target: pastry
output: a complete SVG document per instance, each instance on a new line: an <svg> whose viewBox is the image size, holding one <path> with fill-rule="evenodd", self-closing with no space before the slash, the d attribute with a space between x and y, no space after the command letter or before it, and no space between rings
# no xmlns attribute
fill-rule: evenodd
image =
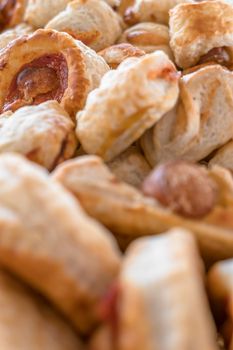
<svg viewBox="0 0 233 350"><path fill-rule="evenodd" d="M120 0L119 3L117 10L119 14L123 16L128 8L132 6L135 2L135 0Z"/></svg>
<svg viewBox="0 0 233 350"><path fill-rule="evenodd" d="M36 106L29 106L21 108L14 113L8 112L0 116L0 153L11 152L15 152L23 154L29 159L45 167L49 170L52 170L55 166L63 161L72 157L77 147L77 142L74 131L74 125L69 116L56 101L48 101Z"/></svg>
<svg viewBox="0 0 233 350"><path fill-rule="evenodd" d="M32 33L34 28L29 25L22 23L24 24L20 24L13 28L3 31L0 35L0 49L2 49L6 47L10 42L18 38L23 35Z"/></svg>
<svg viewBox="0 0 233 350"><path fill-rule="evenodd" d="M217 63L231 67L233 63L233 6L223 1L214 1L203 1L195 3L180 4L170 11L170 31L171 39L170 44L174 54L177 65L183 68L188 68L200 63L211 62L213 61Z"/></svg>
<svg viewBox="0 0 233 350"><path fill-rule="evenodd" d="M175 105L178 95L178 80L179 76L174 65L162 51L157 52L137 58L130 58L124 61L117 69L106 74L101 81L100 87L89 94L84 110L77 114L77 135L84 149L87 153L100 155L107 161L111 160L127 148L142 135L145 131L151 127L168 111Z"/></svg>
<svg viewBox="0 0 233 350"><path fill-rule="evenodd" d="M0 4L0 30L4 30L4 29L13 27L20 23L22 21L27 1L28 0L2 0Z"/></svg>
<svg viewBox="0 0 233 350"><path fill-rule="evenodd" d="M36 289L57 307L72 323L76 329L86 334L100 321L99 310L99 304L118 273L120 265L120 255L114 240L106 229L85 214L75 199L60 185L48 177L47 173L42 169L18 155L9 153L0 156L0 264Z"/></svg>
<svg viewBox="0 0 233 350"><path fill-rule="evenodd" d="M14 350L52 350L82 350L84 348L77 336L64 320L40 297L10 275L1 269L0 274L0 332L1 336L0 341L0 345L1 349Z"/></svg>
<svg viewBox="0 0 233 350"><path fill-rule="evenodd" d="M84 106L87 95L90 91L98 86L101 78L109 69L105 61L92 50L79 41L75 41L70 35L52 30L39 29L32 34L23 36L13 42L0 52L0 112L10 110L14 111L23 106L28 105L39 104L45 101L53 99L58 101L61 105L69 114L73 115Z"/></svg>
<svg viewBox="0 0 233 350"><path fill-rule="evenodd" d="M77 0L69 3L64 11L61 12L46 25L46 28L54 29L59 31L66 32L71 35L76 39L80 40L88 46L97 51L101 50L109 46L114 44L121 34L121 27L120 18L107 3L101 0Z"/></svg>
<svg viewBox="0 0 233 350"><path fill-rule="evenodd" d="M233 142L232 140L230 141L222 147L218 149L210 159L209 161L209 165L211 166L216 164L226 168L232 171L233 173Z"/></svg>

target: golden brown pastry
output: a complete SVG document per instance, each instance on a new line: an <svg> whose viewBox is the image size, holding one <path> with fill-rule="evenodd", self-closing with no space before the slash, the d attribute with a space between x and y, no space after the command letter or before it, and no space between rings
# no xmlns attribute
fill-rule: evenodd
<svg viewBox="0 0 233 350"><path fill-rule="evenodd" d="M0 7L0 31L9 28L13 27L20 23L22 21L25 10L26 4L27 4L27 0L1 0Z"/></svg>
<svg viewBox="0 0 233 350"><path fill-rule="evenodd" d="M157 52L137 58L130 58L126 60L119 66L117 70L110 72L103 77L99 88L89 94L84 110L77 114L77 135L84 149L87 153L100 155L107 161L109 161L126 149L143 134L146 130L152 126L169 110L175 105L178 95L178 80L179 76L174 65L162 51Z"/></svg>
<svg viewBox="0 0 233 350"><path fill-rule="evenodd" d="M29 25L22 23L13 28L3 31L0 35L0 49L2 49L6 47L10 42L18 38L23 35L32 33L34 30L32 29L34 28Z"/></svg>
<svg viewBox="0 0 233 350"><path fill-rule="evenodd" d="M36 106L29 106L21 108L14 113L8 112L0 116L0 153L11 152L16 152L24 155L29 159L45 167L49 170L52 170L55 166L63 161L72 157L77 147L77 140L74 131L74 125L69 116L56 101L48 101Z"/></svg>
<svg viewBox="0 0 233 350"><path fill-rule="evenodd" d="M6 350L63 350L82 350L84 348L77 336L63 319L40 297L34 293L21 283L3 270L0 270L0 348Z"/></svg>
<svg viewBox="0 0 233 350"><path fill-rule="evenodd" d="M91 330L94 325L100 321L99 308L99 303L117 275L120 264L120 255L114 240L107 230L87 216L72 196L60 185L48 177L47 173L41 168L18 155L9 153L0 156L0 263L8 270L17 275L47 298L68 318L79 331L85 333Z"/></svg>
<svg viewBox="0 0 233 350"><path fill-rule="evenodd" d="M120 18L116 12L114 12L112 8L102 0L76 0L69 3L64 11L61 12L48 23L45 27L65 32L71 35L76 39L80 40L88 46L97 51L101 50L109 46L114 44L121 34L121 27Z"/></svg>
<svg viewBox="0 0 233 350"><path fill-rule="evenodd" d="M119 5L117 9L118 13L123 16L128 8L132 6L135 2L135 0L120 0L119 3Z"/></svg>
<svg viewBox="0 0 233 350"><path fill-rule="evenodd" d="M61 105L69 114L73 115L84 106L87 96L90 91L98 86L101 78L109 69L104 60L93 51L79 41L75 41L70 35L52 30L45 30L41 29L30 35L23 36L13 42L4 50L0 52L0 112L10 110L14 111L23 106L28 105L36 105L49 100L57 100Z"/></svg>
<svg viewBox="0 0 233 350"><path fill-rule="evenodd" d="M213 157L210 158L209 163L210 166L215 165L217 164L230 170L233 172L233 142L232 140L230 141L222 147L218 149L218 151L214 153Z"/></svg>
<svg viewBox="0 0 233 350"><path fill-rule="evenodd" d="M171 39L170 44L174 54L177 65L183 68L187 68L200 63L211 62L213 61L226 66L231 67L233 63L233 56L232 52L233 42L233 6L223 1L219 1L204 1L177 5L170 13L170 31Z"/></svg>

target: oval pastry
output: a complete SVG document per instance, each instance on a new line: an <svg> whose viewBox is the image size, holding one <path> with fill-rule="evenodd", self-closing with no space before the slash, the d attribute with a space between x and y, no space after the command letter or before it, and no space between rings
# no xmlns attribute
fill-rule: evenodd
<svg viewBox="0 0 233 350"><path fill-rule="evenodd" d="M10 110L14 111L23 106L28 105L36 105L49 100L57 100L68 113L73 115L83 107L88 93L99 85L100 78L110 69L103 59L94 52L79 41L75 41L72 37L65 33L61 33L51 30L45 30L41 29L36 31L31 35L24 36L14 41L3 50L0 55L0 111L3 112Z"/></svg>
<svg viewBox="0 0 233 350"><path fill-rule="evenodd" d="M18 24L22 21L25 9L26 4L26 0L2 0L0 3L0 31L7 28L13 27Z"/></svg>

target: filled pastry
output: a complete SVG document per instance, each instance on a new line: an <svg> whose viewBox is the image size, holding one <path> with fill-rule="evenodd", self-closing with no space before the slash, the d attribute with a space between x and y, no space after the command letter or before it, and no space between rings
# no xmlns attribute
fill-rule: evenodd
<svg viewBox="0 0 233 350"><path fill-rule="evenodd" d="M109 46L114 44L121 34L121 25L120 18L107 3L101 0L76 0L69 3L64 11L61 12L46 25L46 28L51 28L59 31L66 32L71 35L76 39L80 40L88 46L97 51L101 50Z"/></svg>
<svg viewBox="0 0 233 350"><path fill-rule="evenodd" d="M48 101L36 106L29 106L21 108L14 113L8 112L0 116L0 153L11 152L16 152L24 155L29 159L43 166L49 170L52 170L58 164L67 159L71 158L74 154L77 147L77 141L74 130L74 125L69 116L56 101Z"/></svg>
<svg viewBox="0 0 233 350"><path fill-rule="evenodd" d="M32 33L34 30L32 26L22 23L24 24L20 24L13 28L3 31L0 35L0 49L2 49L6 47L10 42L18 38L23 35Z"/></svg>
<svg viewBox="0 0 233 350"><path fill-rule="evenodd" d="M87 153L100 155L107 161L109 161L126 149L144 133L148 129L154 125L161 117L175 105L178 95L178 80L179 76L174 65L162 51L157 52L137 58L130 58L124 61L117 69L106 74L101 81L100 87L89 94L84 110L77 114L77 135L84 149Z"/></svg>
<svg viewBox="0 0 233 350"><path fill-rule="evenodd" d="M38 166L26 160L21 156L9 153L0 156L0 263L8 270L21 278L31 286L35 288L56 306L79 331L87 333L100 321L99 310L99 304L118 273L120 265L120 254L113 238L106 229L85 214L75 199L60 185L48 177L47 173Z"/></svg>
<svg viewBox="0 0 233 350"><path fill-rule="evenodd" d="M49 100L57 100L66 111L73 116L79 110L84 106L87 96L90 91L98 86L101 78L109 69L105 61L92 50L79 41L75 41L70 35L52 30L40 29L30 35L23 36L13 42L0 52L0 112L4 112L8 110L14 111L23 106L28 105L36 105Z"/></svg>
<svg viewBox="0 0 233 350"><path fill-rule="evenodd" d="M6 350L56 350L82 350L84 347L78 337L68 325L44 300L6 272L1 269L0 274L0 332L1 336L0 341L0 348Z"/></svg>
<svg viewBox="0 0 233 350"><path fill-rule="evenodd" d="M228 67L231 68L233 61L233 6L225 1L203 1L177 5L170 13L170 31L171 39L170 44L174 54L176 62L179 67L186 68L191 67L197 64L209 62L215 62Z"/></svg>
<svg viewBox="0 0 233 350"><path fill-rule="evenodd" d="M28 0L1 0L0 7L0 31L3 30L7 28L13 27L20 23L22 21L27 1Z"/></svg>

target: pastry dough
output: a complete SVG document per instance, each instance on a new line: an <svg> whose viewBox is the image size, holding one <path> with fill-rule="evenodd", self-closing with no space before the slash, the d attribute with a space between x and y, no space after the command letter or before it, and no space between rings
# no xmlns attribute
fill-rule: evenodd
<svg viewBox="0 0 233 350"><path fill-rule="evenodd" d="M202 1L197 3L182 4L174 8L170 13L170 29L171 39L170 44L174 54L177 65L183 68L187 68L195 65L199 62L215 60L223 64L232 65L233 61L232 49L233 43L233 6L223 1Z"/></svg>
<svg viewBox="0 0 233 350"><path fill-rule="evenodd" d="M55 305L73 324L79 330L85 333L89 331L100 319L98 304L112 283L118 272L120 264L120 256L114 240L107 230L87 216L79 205L69 193L57 183L48 177L44 171L18 155L9 153L0 156L0 263L8 270L17 275L39 291Z"/></svg>
<svg viewBox="0 0 233 350"><path fill-rule="evenodd" d="M124 60L130 57L140 57L146 54L145 53L145 52L138 48L130 44L123 43L121 44L117 44L109 47L97 53L104 58L107 63L112 69L116 69Z"/></svg>
<svg viewBox="0 0 233 350"><path fill-rule="evenodd" d="M92 50L79 41L75 41L72 37L65 33L61 33L53 30L46 30L40 29L30 35L23 36L14 41L4 50L0 53L0 110L3 112L9 110L15 110L25 105L39 104L45 101L53 99L58 101L61 105L69 114L73 115L84 106L87 95L90 91L98 86L101 78L109 69L105 61Z"/></svg>
<svg viewBox="0 0 233 350"><path fill-rule="evenodd" d="M77 147L77 142L74 131L74 125L69 116L56 101L48 101L36 106L29 106L21 108L14 113L10 112L0 116L0 153L11 152L21 153L31 160L45 167L49 170L52 170L55 166L63 161L72 157Z"/></svg>
<svg viewBox="0 0 233 350"><path fill-rule="evenodd" d="M40 297L27 288L17 280L2 270L0 270L0 348L6 350L56 350L80 350L85 349L78 337L59 315Z"/></svg>
<svg viewBox="0 0 233 350"><path fill-rule="evenodd" d="M117 9L118 13L123 16L128 8L132 6L135 2L135 0L120 0L119 3L119 5Z"/></svg>
<svg viewBox="0 0 233 350"><path fill-rule="evenodd" d="M6 47L10 42L18 38L23 35L32 33L34 31L32 27L29 25L22 23L24 24L20 24L13 28L6 30L0 34L0 49L2 49Z"/></svg>
<svg viewBox="0 0 233 350"><path fill-rule="evenodd" d="M233 86L233 73L225 69L219 65L210 65L196 71L196 72L183 76L180 81L180 97L177 106L165 116L150 130L143 135L141 144L145 153L147 159L152 166L169 160L182 159L193 161L199 161L205 158L233 138L233 120L232 116L233 102L233 96L232 92Z"/></svg>
<svg viewBox="0 0 233 350"><path fill-rule="evenodd" d="M103 1L97 0L76 0L69 3L65 10L61 12L48 23L45 27L61 31L66 32L73 36L76 39L80 40L93 49L97 51L101 50L109 46L114 44L121 34L121 27L120 18L116 12L114 12L112 8Z"/></svg>
<svg viewBox="0 0 233 350"><path fill-rule="evenodd" d="M18 24L22 21L27 1L28 0L2 0L0 6L0 30L16 26Z"/></svg>
<svg viewBox="0 0 233 350"><path fill-rule="evenodd" d="M233 142L232 140L218 150L209 161L209 166L216 165L216 164L220 166L224 167L232 171L233 173Z"/></svg>
<svg viewBox="0 0 233 350"><path fill-rule="evenodd" d="M180 226L190 230L197 237L203 256L208 263L233 256L233 179L231 175L227 170L217 167L213 167L208 174L215 182L219 191L217 202L207 215L201 218L195 219L188 219L183 216L175 214L170 210L161 205L154 199L149 197L145 197L140 191L131 186L119 181L109 170L104 164L101 159L95 156L84 156L64 163L58 167L53 176L74 194L88 213L109 228L125 242L132 240L140 236L157 234L174 227Z"/></svg>
<svg viewBox="0 0 233 350"><path fill-rule="evenodd" d="M86 105L84 110L77 115L77 135L85 151L92 154L97 154L109 161L126 149L136 140L149 128L153 125L169 110L173 107L176 102L178 95L178 80L179 76L174 65L162 51L157 52L137 58L130 58L126 60L119 66L117 70L110 72L103 77L99 88L89 94Z"/></svg>

